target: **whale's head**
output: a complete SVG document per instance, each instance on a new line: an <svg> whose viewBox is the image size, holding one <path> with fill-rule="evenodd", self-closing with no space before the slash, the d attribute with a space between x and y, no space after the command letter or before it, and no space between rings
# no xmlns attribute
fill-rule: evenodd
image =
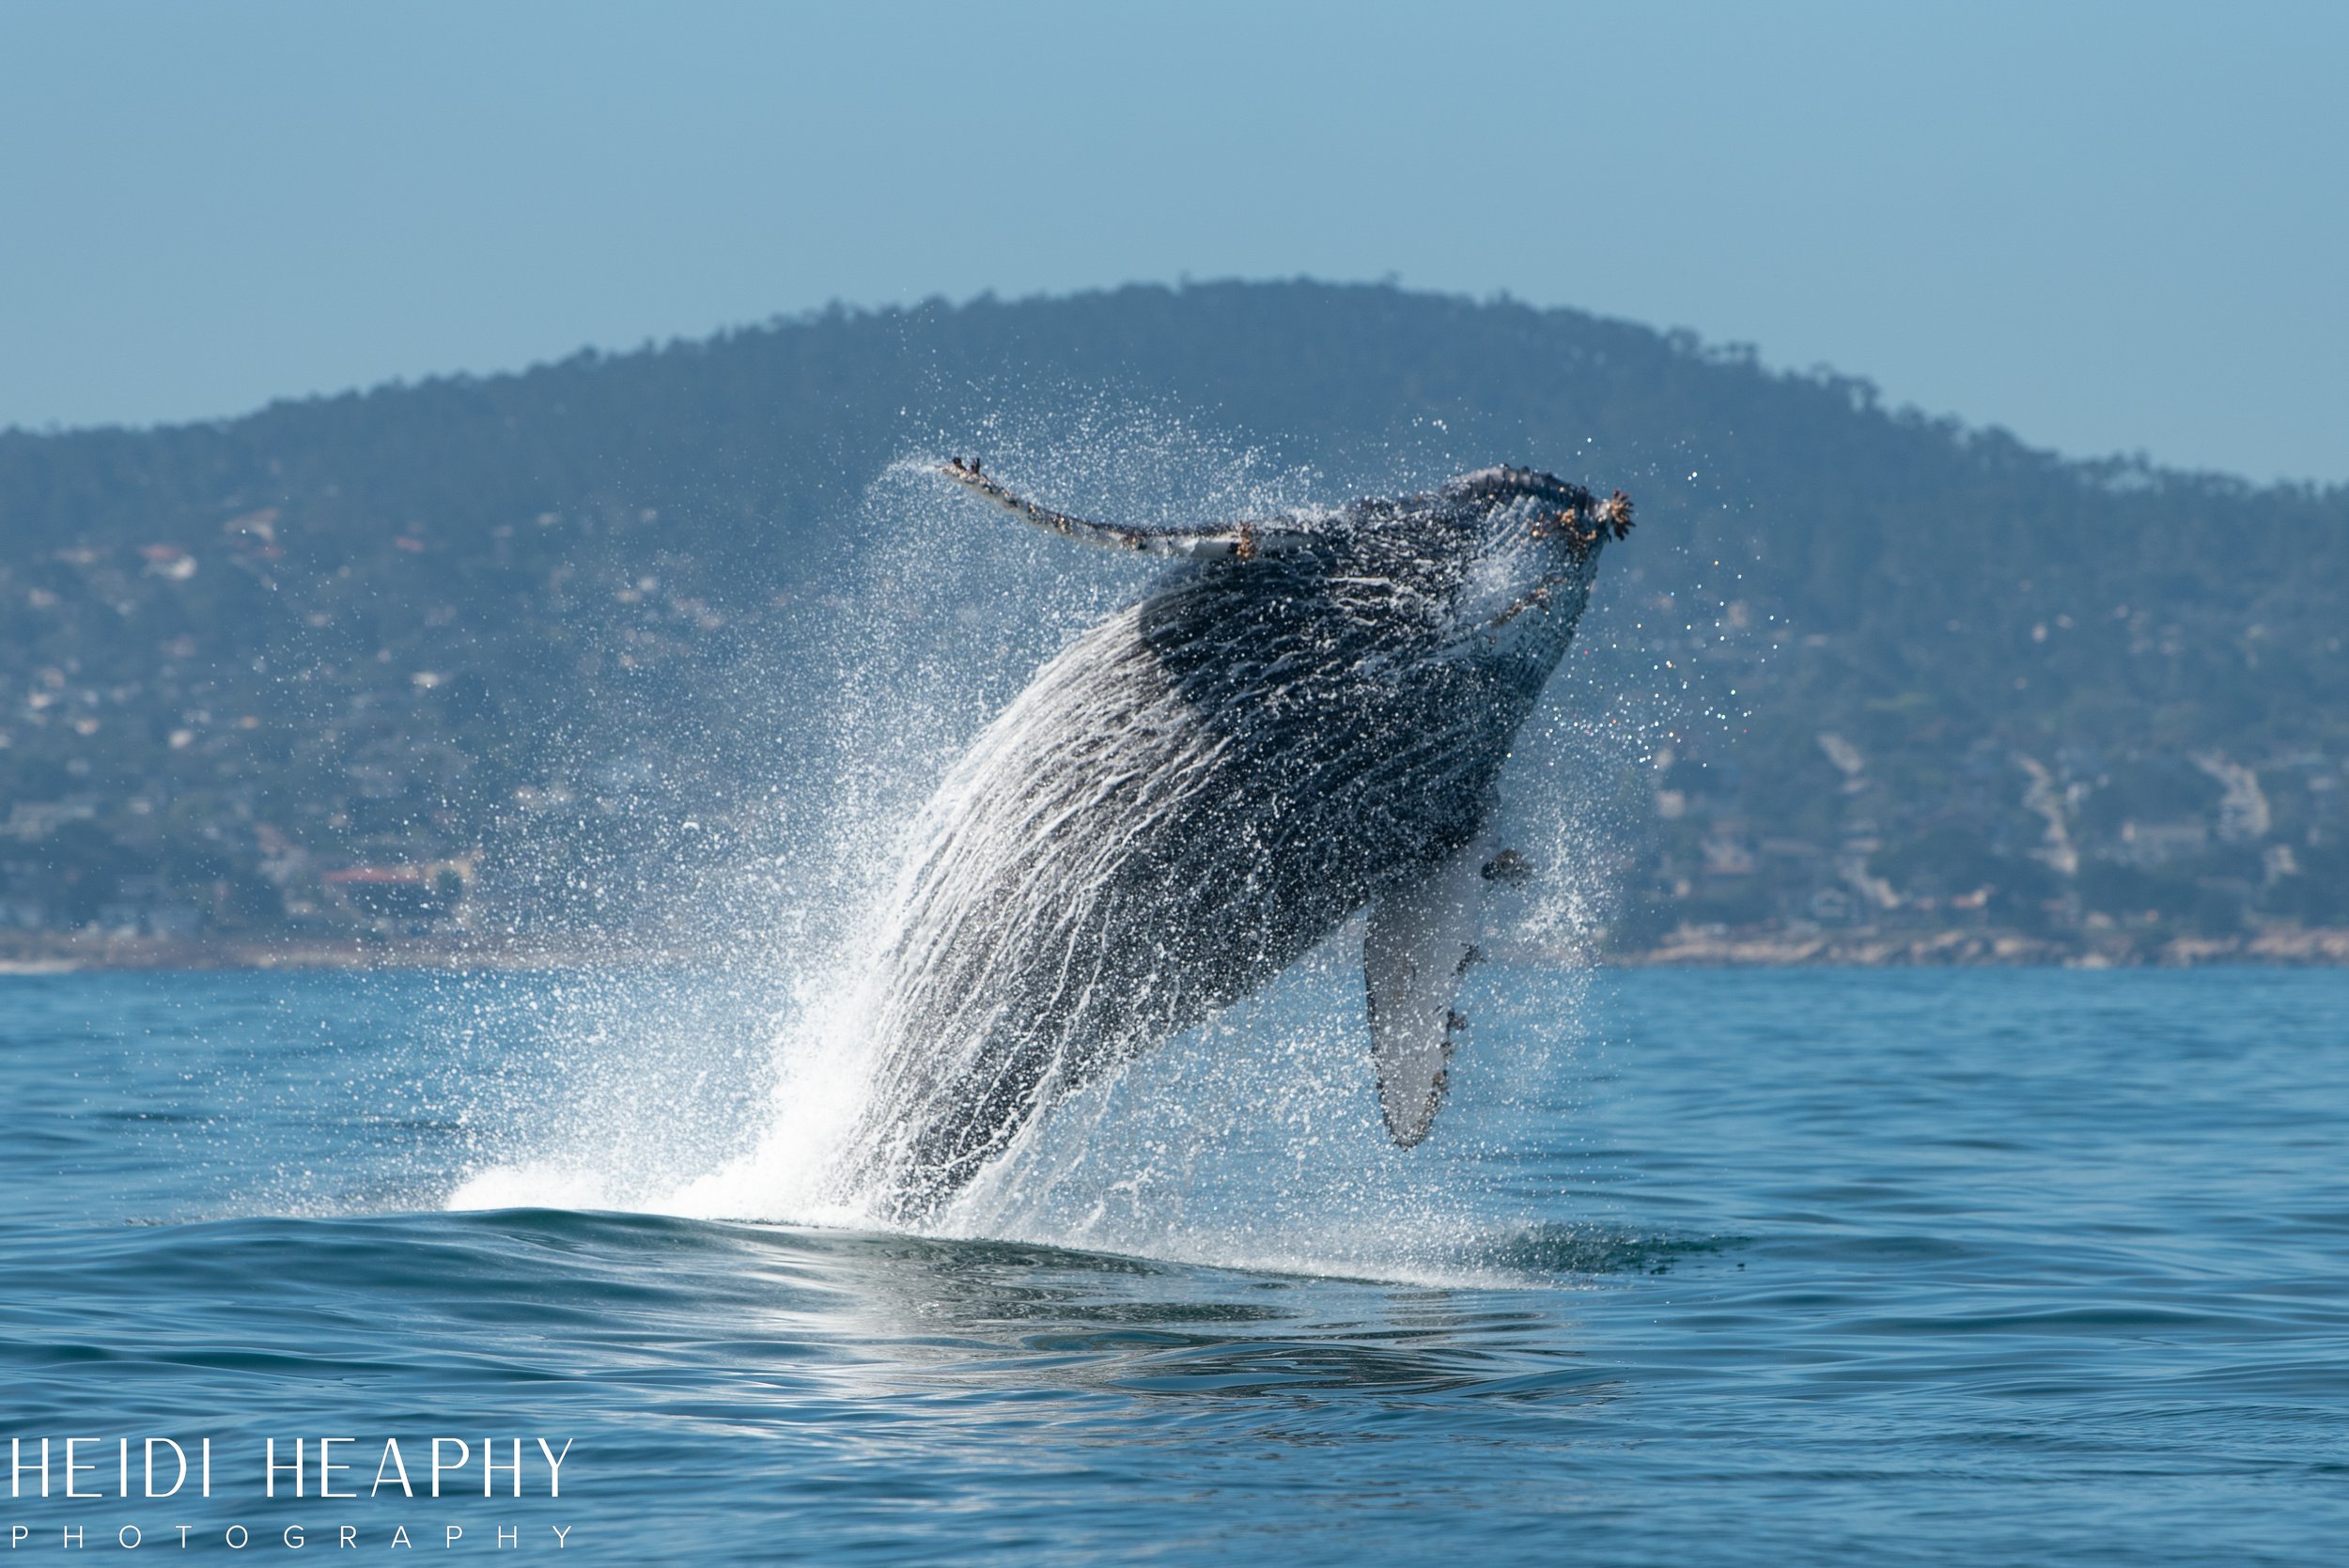
<svg viewBox="0 0 2349 1568"><path fill-rule="evenodd" d="M1457 477L1429 498L1428 515L1450 569L1439 637L1447 648L1462 655L1502 659L1536 680L1545 677L1563 652L1586 604L1605 545L1626 536L1632 526L1631 503L1620 490L1603 499L1582 487L1536 471L1498 467Z"/></svg>

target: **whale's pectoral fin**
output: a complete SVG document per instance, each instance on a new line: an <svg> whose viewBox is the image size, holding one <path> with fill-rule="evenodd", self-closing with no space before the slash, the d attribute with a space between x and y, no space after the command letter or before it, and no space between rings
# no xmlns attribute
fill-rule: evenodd
<svg viewBox="0 0 2349 1568"><path fill-rule="evenodd" d="M1025 500L982 471L978 461L957 458L940 466L939 472L974 494L1035 525L1066 537L1108 549L1160 556L1197 559L1250 559L1293 548L1308 536L1304 531L1283 523L1245 521L1190 529L1156 529L1100 523L1070 516Z"/></svg>
<svg viewBox="0 0 2349 1568"><path fill-rule="evenodd" d="M1364 968L1370 1025L1381 1107L1389 1132L1398 1147L1410 1148L1426 1137L1448 1084L1447 1063L1465 1021L1453 1009L1459 979L1475 959L1484 868L1491 857L1491 846L1480 841L1456 850L1415 877L1386 889L1371 911L1364 938Z"/></svg>

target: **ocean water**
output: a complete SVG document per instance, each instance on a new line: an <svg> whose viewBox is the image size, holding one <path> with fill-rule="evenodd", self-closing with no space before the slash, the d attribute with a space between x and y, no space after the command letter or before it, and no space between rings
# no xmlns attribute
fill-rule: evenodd
<svg viewBox="0 0 2349 1568"><path fill-rule="evenodd" d="M599 1561L2330 1562L2349 1532L2349 976L2327 972L1494 971L1435 1139L1410 1156L1380 1142L1349 975L1331 960L1079 1104L932 1237L795 1210L793 1107L818 1093L776 1054L804 1000L751 973L72 975L0 980L0 1439L18 1440L0 1527L20 1561L153 1550L282 1559L297 1552L567 1553ZM144 1497L147 1437L212 1452L211 1493ZM394 1439L411 1489L379 1484ZM319 1497L318 1438L341 1466Z"/></svg>

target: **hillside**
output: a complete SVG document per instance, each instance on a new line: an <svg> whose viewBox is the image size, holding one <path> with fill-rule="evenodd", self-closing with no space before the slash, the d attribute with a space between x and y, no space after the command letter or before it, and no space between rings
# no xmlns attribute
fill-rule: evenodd
<svg viewBox="0 0 2349 1568"><path fill-rule="evenodd" d="M1864 381L1766 371L1750 354L1574 312L1298 282L1163 288L821 317L527 370L283 404L220 425L0 436L0 924L25 944L90 929L194 939L573 922L625 928L680 860L738 852L771 777L772 726L748 721L723 671L773 669L781 700L820 663L812 617L867 544L867 488L891 460L949 442L1034 448L1089 427L1070 408L1159 411L1329 501L1505 458L1633 490L1643 524L1592 625L1615 677L1688 692L1681 719L1625 773L1611 941L1639 950L1716 935L1997 936L2035 955L2134 955L2349 922L2349 670L2339 607L2349 585L2349 489L2266 489L2125 462L2069 463L1991 431L1885 408ZM1071 504L1117 504L1115 454L1081 474ZM1156 468L1128 486L1134 505L1175 505ZM688 854L665 825L687 814L700 829Z"/></svg>

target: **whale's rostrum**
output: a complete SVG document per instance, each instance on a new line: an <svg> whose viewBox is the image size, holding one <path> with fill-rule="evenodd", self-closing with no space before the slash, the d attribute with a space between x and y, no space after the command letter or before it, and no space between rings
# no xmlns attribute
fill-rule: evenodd
<svg viewBox="0 0 2349 1568"><path fill-rule="evenodd" d="M1487 834L1498 773L1585 609L1602 547L1630 530L1630 504L1529 469L1487 468L1421 494L1183 530L1087 522L1020 498L972 460L940 470L972 493L1067 538L1178 562L1148 594L1081 635L1044 666L950 770L919 821L880 950L871 1038L872 1091L842 1184L891 1218L918 1220L936 1211L1058 1098L1262 986L1367 905L1363 976L1377 1094L1390 1136L1406 1148L1428 1135L1461 1030L1455 987L1474 957L1482 890L1525 873Z"/></svg>

